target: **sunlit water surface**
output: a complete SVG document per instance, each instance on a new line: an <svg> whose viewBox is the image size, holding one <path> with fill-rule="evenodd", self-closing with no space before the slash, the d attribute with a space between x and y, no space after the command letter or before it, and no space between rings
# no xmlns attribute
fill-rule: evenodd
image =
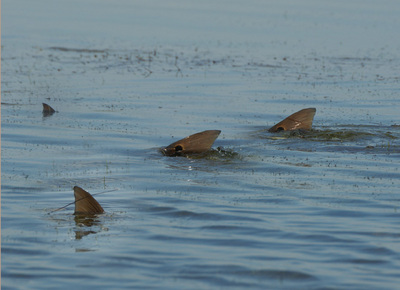
<svg viewBox="0 0 400 290"><path fill-rule="evenodd" d="M126 1L70 1L63 3L23 1L23 7L15 1L3 1L1 122L2 202L2 289L22 288L47 289L131 288L196 289L219 288L396 289L400 283L400 169L400 105L399 4L362 1L338 2L303 1L299 2L227 1L204 1L194 4L180 1L133 3ZM157 149L184 137L208 129L222 130L211 151L200 158L164 157ZM309 107L317 108L312 132L270 134L267 129L293 112ZM73 201L72 187L81 186L95 196L107 213L88 219L78 219L73 214L73 205L56 212L50 212ZM42 116L42 101L59 111L50 116Z"/></svg>

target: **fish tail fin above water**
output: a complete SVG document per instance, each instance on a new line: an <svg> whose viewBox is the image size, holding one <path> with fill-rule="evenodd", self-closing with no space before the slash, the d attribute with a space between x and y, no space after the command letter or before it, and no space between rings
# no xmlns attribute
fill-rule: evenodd
<svg viewBox="0 0 400 290"><path fill-rule="evenodd" d="M56 112L52 107L45 103L42 103L43 107L43 113L50 114L52 114Z"/></svg>
<svg viewBox="0 0 400 290"><path fill-rule="evenodd" d="M271 132L288 131L292 130L301 129L310 130L312 126L313 119L315 115L316 111L316 108L307 108L299 111L289 116L269 129L268 131Z"/></svg>
<svg viewBox="0 0 400 290"><path fill-rule="evenodd" d="M169 156L178 156L187 154L191 154L202 153L209 150L221 132L220 130L209 130L201 132L189 136L185 138L173 143L166 147L162 149L163 154Z"/></svg>
<svg viewBox="0 0 400 290"><path fill-rule="evenodd" d="M94 198L91 194L81 188L77 186L74 186L75 206L75 210L74 214L95 214L104 213L104 211L100 204Z"/></svg>

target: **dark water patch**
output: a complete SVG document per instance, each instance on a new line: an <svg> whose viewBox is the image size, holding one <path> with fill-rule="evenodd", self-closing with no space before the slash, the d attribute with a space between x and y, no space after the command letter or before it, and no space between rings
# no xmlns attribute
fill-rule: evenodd
<svg viewBox="0 0 400 290"><path fill-rule="evenodd" d="M167 216L174 218L192 219L205 220L219 220L222 218L221 217L214 214L201 213L197 213L185 210L176 210L168 215L164 213L165 214L162 215Z"/></svg>
<svg viewBox="0 0 400 290"><path fill-rule="evenodd" d="M253 269L245 267L234 265L224 265L210 266L206 267L201 265L186 265L186 270L182 270L182 274L189 275L199 275L199 274L203 275L217 273L222 276L226 275L229 277L241 277L247 279L254 280L252 279L261 280L277 280L283 283L292 281L307 281L316 279L314 276L303 272L295 271L284 270L266 269Z"/></svg>
<svg viewBox="0 0 400 290"><path fill-rule="evenodd" d="M393 233L385 232L381 232L377 231L379 232L355 232L351 234L354 234L371 237L384 238L396 239L400 239L400 233Z"/></svg>
<svg viewBox="0 0 400 290"><path fill-rule="evenodd" d="M192 283L196 281L200 284L198 287L201 288L207 285L206 287L242 287L240 288L247 287L256 287L259 285L255 283L247 283L242 281L238 281L230 277L223 277L223 273L217 272L217 276L215 273L211 273L200 271L183 270L178 274L173 276L174 279L179 279L190 280ZM190 270L190 265L189 268Z"/></svg>
<svg viewBox="0 0 400 290"><path fill-rule="evenodd" d="M1 186L1 190L3 194L3 198L10 198L11 196L16 198L20 197L21 198L25 198L33 193L40 193L46 190L46 186L42 185L43 186L21 186L8 184L2 184Z"/></svg>
<svg viewBox="0 0 400 290"><path fill-rule="evenodd" d="M2 244L3 244L1 248L2 255L6 256L9 255L13 255L28 256L32 257L37 256L45 256L51 254L49 253L51 252L37 249L30 249L18 247L14 247L4 245L4 241Z"/></svg>
<svg viewBox="0 0 400 290"><path fill-rule="evenodd" d="M238 208L234 206L233 205L229 211L230 212L234 213L239 216L253 216L251 215L259 216L261 221L263 220L261 217L267 218L268 216L272 216L277 215L277 216L281 215L285 215L285 214L289 216L292 215L296 215L296 213L285 213L278 211L273 211L272 209L268 211L263 211L264 207L260 210L255 208L250 209L246 209L246 207Z"/></svg>
<svg viewBox="0 0 400 290"><path fill-rule="evenodd" d="M107 52L107 50L93 49L84 49L76 48L58 47L51 47L48 49L53 50L65 52L69 52L86 53L103 53Z"/></svg>
<svg viewBox="0 0 400 290"><path fill-rule="evenodd" d="M152 213L160 213L162 214L169 213L173 212L177 210L175 207L159 206L157 207L150 207L146 209L148 211Z"/></svg>
<svg viewBox="0 0 400 290"><path fill-rule="evenodd" d="M211 285L215 287L215 286L224 287L257 287L257 283L248 283L236 281L232 281L228 278L225 279L221 277L215 277L215 275L197 274L199 273L195 274L183 274L175 276L172 277L175 279L184 279L193 281L197 281L201 283L201 285L205 285L204 284L208 285L207 288ZM203 286L199 286L200 288Z"/></svg>
<svg viewBox="0 0 400 290"><path fill-rule="evenodd" d="M96 276L82 273L75 273L77 274L69 273L59 273L62 271L58 269L57 270L49 268L50 267L36 267L34 268L28 268L27 270L31 272L32 274L27 275L22 273L18 273L18 270L15 271L9 270L6 271L10 273L5 273L6 278L7 277L12 276L10 277L16 278L29 279L35 281L35 279L45 279L49 277L44 273L48 272L52 272L52 276L51 274L52 279L54 279L61 278L66 280L77 279L92 279ZM60 286L60 284L56 284L52 283L55 285L50 286L49 290L50 289L54 287L56 288Z"/></svg>
<svg viewBox="0 0 400 290"><path fill-rule="evenodd" d="M62 145L67 146L71 144L72 143L68 143L68 139L64 139L59 137L53 136L43 136L39 137L35 136L30 136L26 134L16 134L10 133L12 134L5 134L1 137L8 138L14 142L19 143L29 144L42 145Z"/></svg>
<svg viewBox="0 0 400 290"><path fill-rule="evenodd" d="M27 272L19 273L18 272L16 273L11 270L3 270L2 268L2 274L1 274L3 278L7 279L26 280L31 280L38 276L35 275L33 274L28 274ZM10 286L12 285L7 286L7 282L5 286L3 283L3 289L16 289L18 288L14 285ZM10 288L7 288L8 287Z"/></svg>
<svg viewBox="0 0 400 290"><path fill-rule="evenodd" d="M283 66L274 64L269 64L261 62L248 62L247 65L247 67L264 68L273 68L275 69L279 68L283 68Z"/></svg>
<svg viewBox="0 0 400 290"><path fill-rule="evenodd" d="M245 228L237 226L221 225L213 225L211 226L205 226L201 228L204 230L209 230L224 231L231 231L235 232L237 231L241 231Z"/></svg>
<svg viewBox="0 0 400 290"><path fill-rule="evenodd" d="M1 105L4 106L21 106L21 104L17 103L13 103L1 102ZM8 93L6 92L2 91L4 92L2 93Z"/></svg>
<svg viewBox="0 0 400 290"><path fill-rule="evenodd" d="M329 262L336 263L353 264L358 265L356 264L363 265L384 265L390 262L387 262L389 261L378 259L334 259L331 261Z"/></svg>
<svg viewBox="0 0 400 290"><path fill-rule="evenodd" d="M281 232L279 231L274 229L270 229L260 228L248 226L238 226L224 225L220 224L222 225L213 225L205 226L201 227L201 230L208 231L217 232L221 233L225 235L242 235L249 236L266 237L270 237L279 233ZM246 220L243 221L246 222Z"/></svg>
<svg viewBox="0 0 400 290"><path fill-rule="evenodd" d="M140 253L141 257L125 256L113 255L108 257L109 262L105 262L99 265L95 266L99 268L104 267L112 267L110 268L119 267L132 267L133 265L143 267L152 267L160 265L164 265L168 263L168 261L162 259L156 258L149 258L147 254ZM167 253L163 252L159 252L158 255L161 256L167 257L168 260L172 257L168 257Z"/></svg>
<svg viewBox="0 0 400 290"><path fill-rule="evenodd" d="M265 278L266 279L275 279L283 282L286 281L297 281L312 280L316 279L314 276L303 272L296 271L274 270L251 270L249 271L241 271L235 272L236 274L241 275L259 278L261 279Z"/></svg>
<svg viewBox="0 0 400 290"><path fill-rule="evenodd" d="M192 238L179 236L165 235L153 235L148 238L152 240L184 245L205 245L221 247L226 248L226 247L239 248L245 248L250 247L254 249L260 249L266 247L266 243L248 239L230 238L232 239L222 238L206 238L194 237Z"/></svg>
<svg viewBox="0 0 400 290"><path fill-rule="evenodd" d="M329 57L325 58L328 59L335 63L343 63L354 62L362 64L364 62L369 62L374 60L375 61L380 61L377 59L373 59L370 57L363 57L347 56L344 56L340 57Z"/></svg>
<svg viewBox="0 0 400 290"><path fill-rule="evenodd" d="M245 203L254 204L265 204L278 205L282 206L284 205L288 206L293 205L298 203L294 200L294 199L283 196L279 198L275 197L267 198L264 198L262 197L250 199L249 198L245 199L237 199L240 201Z"/></svg>
<svg viewBox="0 0 400 290"><path fill-rule="evenodd" d="M236 66L235 61L235 59L230 56L222 57L223 58L218 58L210 59L212 58L207 58L207 54L201 52L190 57L186 55L183 59L185 63L185 66L202 67L209 67L217 65L232 66ZM182 61L182 56L181 59Z"/></svg>
<svg viewBox="0 0 400 290"><path fill-rule="evenodd" d="M392 257L394 256L398 256L397 252L386 247L376 246L366 246L364 247L360 247L359 250L360 252L371 255L376 255L381 257L384 256Z"/></svg>
<svg viewBox="0 0 400 290"><path fill-rule="evenodd" d="M363 218L368 217L371 215L369 213L361 211L347 210L331 210L327 209L329 210L325 210L318 212L313 212L313 215L318 215L322 214L322 215L331 217L340 218L346 218L350 217L355 218Z"/></svg>
<svg viewBox="0 0 400 290"><path fill-rule="evenodd" d="M216 149L212 149L208 151L203 154L199 154L191 156L188 156L189 158L194 159L199 159L204 158L208 160L220 161L221 162L227 162L242 161L243 157L237 152L236 153L233 149L218 147Z"/></svg>
<svg viewBox="0 0 400 290"><path fill-rule="evenodd" d="M159 208L153 208L149 210L157 215L161 215L165 217L183 219L188 219L208 221L249 221L256 222L261 220L256 218L246 217L242 215L238 216L225 214L205 213L199 213L191 211L185 210L180 210L167 207L163 207Z"/></svg>
<svg viewBox="0 0 400 290"><path fill-rule="evenodd" d="M307 241L313 244L314 245L318 245L316 244L321 243L326 244L324 243L340 244L344 243L346 244L351 243L355 243L356 241L355 240L345 239L333 236L333 235L312 234L308 235L291 233L286 233L288 234L284 234L284 236L291 239Z"/></svg>

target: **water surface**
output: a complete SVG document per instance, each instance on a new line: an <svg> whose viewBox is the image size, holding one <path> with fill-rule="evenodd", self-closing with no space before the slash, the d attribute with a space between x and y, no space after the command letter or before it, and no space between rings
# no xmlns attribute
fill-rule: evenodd
<svg viewBox="0 0 400 290"><path fill-rule="evenodd" d="M335 2L305 1L299 2L230 1L191 3L185 1L133 3L129 1L71 1L55 4L51 1L3 1L2 63L2 285L4 289L86 288L240 289L247 288L318 289L396 289L400 281L399 189L400 185L399 55L398 18L400 8L396 1L386 1L385 5L367 1ZM172 158L163 156L158 149L184 137L208 129L222 130L211 151L200 158ZM73 215L73 206L50 214L53 210L73 201L73 189L76 184L92 193L106 192L95 196L107 213L83 220ZM312 132L268 134L268 128L294 112L310 106L317 109ZM42 101L59 111L50 116L42 116Z"/></svg>

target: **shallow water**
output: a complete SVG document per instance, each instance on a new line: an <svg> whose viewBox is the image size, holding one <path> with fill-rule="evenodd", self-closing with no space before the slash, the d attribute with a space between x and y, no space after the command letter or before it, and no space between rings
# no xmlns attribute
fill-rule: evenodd
<svg viewBox="0 0 400 290"><path fill-rule="evenodd" d="M399 226L400 150L399 89L400 41L398 35L400 4L388 0L386 5L362 1L326 3L313 1L269 3L256 0L246 7L240 1L191 3L154 1L139 4L126 1L94 1L57 3L41 1L48 9L24 0L24 10L14 1L3 1L1 118L2 124L2 284L4 289L23 288L130 288L205 289L209 288L396 289L400 281L400 230ZM222 130L211 151L195 158L162 156L158 149L184 137L208 129ZM61 211L50 212L73 201L73 189L76 184L91 192L105 209L105 214L85 219L74 217L72 205ZM293 112L313 106L317 109L312 132L269 133L267 129ZM42 101L49 104L58 111L50 116L42 116Z"/></svg>

